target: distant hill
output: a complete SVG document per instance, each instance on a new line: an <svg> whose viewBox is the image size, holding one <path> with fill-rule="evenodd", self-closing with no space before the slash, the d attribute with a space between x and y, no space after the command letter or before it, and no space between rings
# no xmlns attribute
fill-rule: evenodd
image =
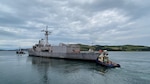
<svg viewBox="0 0 150 84"><path fill-rule="evenodd" d="M90 49L89 48L96 50L94 51L99 51L100 49L104 50L115 51L150 51L150 47L146 46L134 45L123 45L115 46L103 45L105 46L101 45L95 45L91 46L82 44L79 44L82 51L86 51Z"/></svg>
<svg viewBox="0 0 150 84"><path fill-rule="evenodd" d="M0 51L15 51L19 49L17 49L0 49ZM28 49L21 49L24 51L28 51Z"/></svg>
<svg viewBox="0 0 150 84"><path fill-rule="evenodd" d="M150 47L148 46L134 45L120 45L116 46L102 45L93 45L93 46L82 44L77 44L80 45L81 52L82 51L88 51L90 48L96 50L94 51L99 51L100 49L104 50L113 51L150 51ZM10 50L0 49L0 51L15 51L18 49ZM23 49L24 51L28 51L28 49Z"/></svg>
<svg viewBox="0 0 150 84"><path fill-rule="evenodd" d="M17 50L12 50L4 49L0 49L0 51L15 51Z"/></svg>

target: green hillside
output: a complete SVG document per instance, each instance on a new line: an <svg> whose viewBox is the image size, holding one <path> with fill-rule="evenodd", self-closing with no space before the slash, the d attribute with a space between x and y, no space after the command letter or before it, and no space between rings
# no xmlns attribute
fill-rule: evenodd
<svg viewBox="0 0 150 84"><path fill-rule="evenodd" d="M95 45L91 46L82 44L79 44L82 51L86 51L90 49L88 48L91 48L95 50L96 51L100 50L101 49L105 50L104 49L111 51L150 51L150 47L146 46L134 45L126 45L116 46L112 46L104 45L106 46L99 45Z"/></svg>

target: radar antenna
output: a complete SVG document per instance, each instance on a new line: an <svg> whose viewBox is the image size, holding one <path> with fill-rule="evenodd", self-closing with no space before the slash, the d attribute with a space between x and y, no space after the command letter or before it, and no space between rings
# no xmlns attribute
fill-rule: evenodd
<svg viewBox="0 0 150 84"><path fill-rule="evenodd" d="M44 45L49 45L48 40L48 35L52 33L51 31L48 31L48 26L46 26L46 30L42 30L41 32L45 32L45 40L46 44Z"/></svg>

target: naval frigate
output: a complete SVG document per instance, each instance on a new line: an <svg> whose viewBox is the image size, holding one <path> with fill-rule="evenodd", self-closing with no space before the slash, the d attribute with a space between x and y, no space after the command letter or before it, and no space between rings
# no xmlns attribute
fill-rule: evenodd
<svg viewBox="0 0 150 84"><path fill-rule="evenodd" d="M46 30L43 30L41 31L45 33L45 40L43 39L39 40L38 44L33 45L33 47L28 50L29 56L43 57L54 58L67 59L82 60L95 61L99 55L99 53L94 51L90 49L90 51L80 51L80 46L76 44L67 44L61 43L57 46L51 46L53 45L49 44L48 39L48 35L52 34L50 33L52 32L48 31L48 26L46 26Z"/></svg>

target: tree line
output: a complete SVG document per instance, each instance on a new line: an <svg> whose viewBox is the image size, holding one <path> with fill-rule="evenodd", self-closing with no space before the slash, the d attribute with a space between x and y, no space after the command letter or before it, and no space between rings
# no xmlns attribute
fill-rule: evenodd
<svg viewBox="0 0 150 84"><path fill-rule="evenodd" d="M92 50L99 51L100 49L104 50L113 51L150 51L150 47L148 46L132 45L120 45L116 46L102 45L92 45L92 46L81 44L77 44L80 45L81 52L82 51L88 51L90 49L94 49Z"/></svg>

